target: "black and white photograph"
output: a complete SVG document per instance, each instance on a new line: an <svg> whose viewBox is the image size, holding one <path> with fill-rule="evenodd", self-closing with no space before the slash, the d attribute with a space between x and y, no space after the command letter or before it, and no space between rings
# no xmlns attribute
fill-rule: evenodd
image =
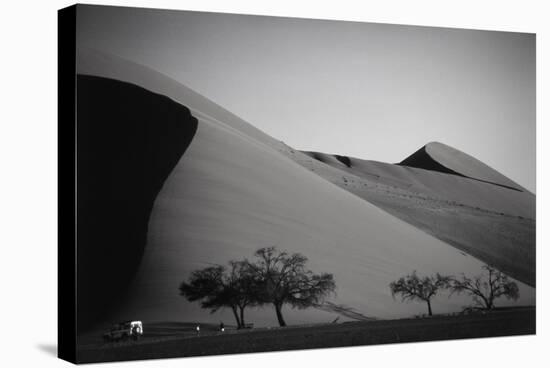
<svg viewBox="0 0 550 368"><path fill-rule="evenodd" d="M49 234L30 224L18 231L22 239L32 234L50 245L14 246L30 259L24 279L10 271L6 280L30 280L15 290L33 302L6 296L24 317L3 313L19 333L5 333L6 343L49 330L53 339L34 344L41 358L78 364L132 361L231 367L250 358L271 360L289 354L282 366L309 365L325 367L320 354L355 354L354 360L331 361L330 366L388 365L393 355L434 366L476 366L477 356L470 347L477 344L486 360L530 363L543 330L545 302L541 296L545 225L543 172L540 83L541 53L539 27L476 26L474 13L471 23L408 21L404 18L334 17L320 13L251 12L196 6L113 2L101 4L60 4L47 15L56 29L56 58L47 101L54 102L50 136L34 131L27 147L42 136L55 151L56 171L41 165L42 153L35 153L36 165L19 165L32 178L17 181L27 195L13 197L31 205L34 188L46 185L57 192L47 200L57 211L39 218L53 231ZM33 74L23 75L30 113ZM11 215L31 221L34 205ZM56 315L45 316L40 305L55 307ZM385 358L368 361L379 349ZM49 181L42 175L47 169L57 180Z"/></svg>
<svg viewBox="0 0 550 368"><path fill-rule="evenodd" d="M76 10L76 362L85 362L236 353L531 334L536 332L535 34L531 34L118 7L77 5Z"/></svg>

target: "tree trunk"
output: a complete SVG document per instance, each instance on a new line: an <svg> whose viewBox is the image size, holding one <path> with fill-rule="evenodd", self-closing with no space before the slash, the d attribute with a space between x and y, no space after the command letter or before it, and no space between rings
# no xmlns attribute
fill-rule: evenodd
<svg viewBox="0 0 550 368"><path fill-rule="evenodd" d="M276 310L277 318L280 326L282 327L286 326L286 322L284 320L282 313L282 304L278 303L275 303L274 305Z"/></svg>
<svg viewBox="0 0 550 368"><path fill-rule="evenodd" d="M239 307L240 309L240 318L241 324L243 328L245 327L244 312L245 307Z"/></svg>
<svg viewBox="0 0 550 368"><path fill-rule="evenodd" d="M242 326L241 319L240 321L239 316L237 312L237 308L236 307L232 307L232 310L237 323L237 327L239 330Z"/></svg>
<svg viewBox="0 0 550 368"><path fill-rule="evenodd" d="M485 305L485 309L490 310L492 309L493 305L492 299L489 297L481 296L481 299Z"/></svg>
<svg viewBox="0 0 550 368"><path fill-rule="evenodd" d="M429 299L425 302L427 302L428 308L428 312L429 316L432 316L432 313L431 302Z"/></svg>

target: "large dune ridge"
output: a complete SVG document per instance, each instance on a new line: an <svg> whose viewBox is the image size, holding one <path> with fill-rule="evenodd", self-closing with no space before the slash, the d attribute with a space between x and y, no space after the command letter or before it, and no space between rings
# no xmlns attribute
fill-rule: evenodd
<svg viewBox="0 0 550 368"><path fill-rule="evenodd" d="M165 181L155 200L148 223L146 246L137 271L127 291L120 298L120 304L110 315L111 320L136 318L146 321L159 321L163 320L231 323L233 319L229 310L212 314L178 295L178 286L194 270L216 263L224 263L233 259L251 258L253 252L260 247L276 246L281 249L305 254L313 271L334 273L338 292L328 300L336 305L349 307L359 315L381 318L395 318L427 313L423 303L403 303L392 298L388 284L401 276L415 270L424 275L435 273L475 275L480 272L483 262L416 227L349 190L325 175L321 175L292 156L310 157L281 143L186 87L155 71L114 57L89 51L80 51L77 72L135 84L150 91L164 95L188 108L198 121L197 130L189 146ZM331 321L340 315L338 308L297 310L285 307L283 312L289 325ZM467 296L448 297L444 292L433 301L434 313L455 312L471 302ZM246 320L260 326L276 325L275 312L269 307L246 310ZM521 297L517 304L535 304L535 289L519 281ZM312 159L323 169L339 176L338 169ZM498 305L512 305L517 303L499 301Z"/></svg>
<svg viewBox="0 0 550 368"><path fill-rule="evenodd" d="M77 167L77 211L76 220L78 248L77 255L77 285L78 325L81 330L93 327L94 323L110 311L121 293L125 290L136 272L146 244L147 225L154 201L164 182L191 141L196 130L197 122L188 109L164 96L153 93L135 85L101 77L79 75L77 79L77 127L78 143L76 147Z"/></svg>
<svg viewBox="0 0 550 368"><path fill-rule="evenodd" d="M535 248L536 241L535 196L526 190L522 191L458 175L430 170L313 152L305 152L293 151L290 157L300 164L339 186L353 193L426 232L498 268L528 284L534 286L536 281Z"/></svg>

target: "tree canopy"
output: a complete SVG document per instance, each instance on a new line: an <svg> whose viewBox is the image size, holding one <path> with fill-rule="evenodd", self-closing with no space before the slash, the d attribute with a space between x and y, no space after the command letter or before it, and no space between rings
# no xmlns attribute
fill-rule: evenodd
<svg viewBox="0 0 550 368"><path fill-rule="evenodd" d="M472 278L466 277L463 273L461 278L452 278L450 281L450 287L453 293L466 293L472 296L474 302L476 307L489 310L494 308L494 301L500 297L504 297L508 299L515 300L519 299L519 289L516 283L509 280L508 276L496 269L487 265L483 265L483 273Z"/></svg>
<svg viewBox="0 0 550 368"><path fill-rule="evenodd" d="M306 308L319 305L336 288L333 275L328 273L315 274L306 267L307 257L299 253L290 254L272 247L258 249L254 254L256 259L253 263L247 260L229 262L229 267L218 265L211 266L192 272L188 282L182 282L179 288L181 295L191 302L200 301L202 308L209 309L213 313L222 308L226 307L231 308L239 328L245 327L244 312L246 307L270 304L274 306L280 327L287 325L281 312L284 303L296 308Z"/></svg>
<svg viewBox="0 0 550 368"><path fill-rule="evenodd" d="M438 273L431 276L419 277L414 270L412 274L402 277L396 281L389 283L393 298L396 294L400 294L403 301L417 300L426 302L428 307L428 314L432 316L431 298L435 296L438 292L438 291L447 287L450 280L450 276L443 276Z"/></svg>
<svg viewBox="0 0 550 368"><path fill-rule="evenodd" d="M284 304L299 308L305 308L315 306L322 302L324 298L335 291L336 285L332 274L327 273L315 274L306 267L307 257L299 253L290 254L284 251L280 251L274 247L268 247L257 250L255 254L256 261L249 264L255 276L255 281L259 287L257 288L258 292L256 296L259 303L270 303L274 306L280 326L287 326L282 314L282 308Z"/></svg>
<svg viewBox="0 0 550 368"><path fill-rule="evenodd" d="M221 265L210 266L200 270L193 271L188 282L182 282L179 288L181 295L191 302L201 300L201 308L210 309L212 314L221 308L227 307L231 309L236 320L238 329L244 327L244 311L246 307L255 304L255 288L257 284L254 282L250 267L246 261L231 261L228 268Z"/></svg>

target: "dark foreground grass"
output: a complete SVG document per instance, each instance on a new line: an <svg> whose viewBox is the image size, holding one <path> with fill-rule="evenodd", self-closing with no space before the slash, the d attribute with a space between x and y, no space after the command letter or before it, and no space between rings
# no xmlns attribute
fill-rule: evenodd
<svg viewBox="0 0 550 368"><path fill-rule="evenodd" d="M107 361L129 360L194 356L322 348L440 340L534 334L536 330L535 307L502 310L483 314L448 316L436 316L428 318L385 320L366 322L350 322L338 324L328 324L279 328L218 332L211 331L200 336L186 334L180 337L172 337L164 339L148 339L134 343L91 345L80 348L77 353L78 362L85 363Z"/></svg>

